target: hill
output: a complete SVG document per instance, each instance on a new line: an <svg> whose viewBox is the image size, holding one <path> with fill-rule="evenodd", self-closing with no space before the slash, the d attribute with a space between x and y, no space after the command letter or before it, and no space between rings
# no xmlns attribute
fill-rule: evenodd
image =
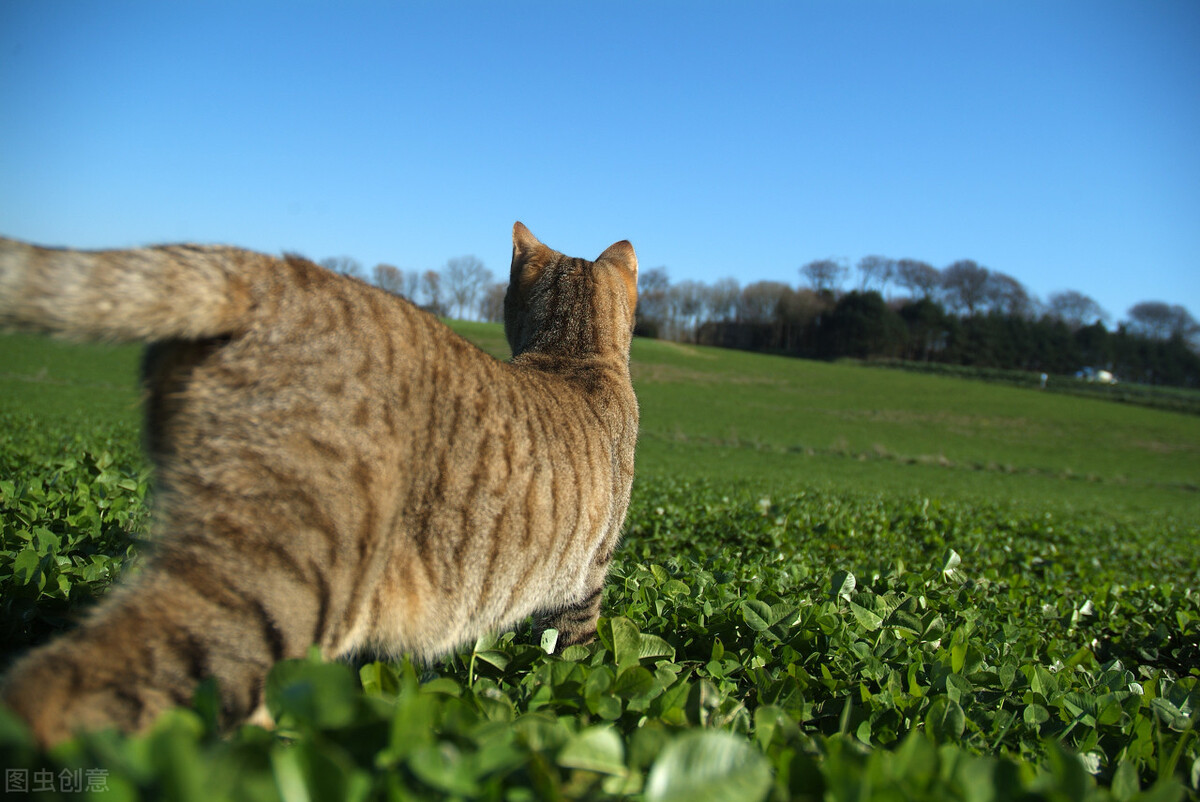
<svg viewBox="0 0 1200 802"><path fill-rule="evenodd" d="M266 704L279 726L274 734L250 725L224 736L217 730L213 685L201 684L191 708L172 710L143 738L94 733L47 756L35 749L21 725L0 709L0 760L8 777L49 778L62 790L84 772L121 798L274 799L288 798L764 800L1168 800L1200 798L1200 745L1195 737L1200 695L1200 527L1196 513L1198 417L968 381L638 340L631 362L643 416L631 513L604 592L597 643L552 652L523 629L481 639L430 665L365 659L355 666L311 659L281 661L267 679ZM147 522L148 471L137 444L137 349L70 345L39 338L0 336L0 669L19 652L65 628L135 560ZM507 353L499 326L455 322L454 327L498 357Z"/></svg>
<svg viewBox="0 0 1200 802"><path fill-rule="evenodd" d="M936 498L1028 501L1057 508L1106 509L1129 514L1193 513L1200 498L1200 417L951 377L933 376L638 339L633 346L632 371L642 414L638 473L689 479L737 480L776 488L817 487L923 495ZM82 346L14 334L0 339L0 385L8 411L31 410L44 414L137 420L136 369L140 352L136 347ZM499 324L451 322L458 331L499 359L509 353Z"/></svg>

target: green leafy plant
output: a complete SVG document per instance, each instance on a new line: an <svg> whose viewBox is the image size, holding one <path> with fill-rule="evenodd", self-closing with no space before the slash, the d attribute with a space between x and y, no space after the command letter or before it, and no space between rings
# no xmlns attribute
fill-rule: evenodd
<svg viewBox="0 0 1200 802"><path fill-rule="evenodd" d="M29 777L92 776L112 799L480 799L1119 800L1200 800L1200 593L1200 525L1174 506L1153 513L1047 504L1038 498L987 492L968 499L904 491L864 492L859 482L803 483L793 478L699 478L643 451L622 547L615 558L595 643L558 650L553 631L534 641L532 626L482 639L432 665L370 660L354 666L310 657L276 665L265 688L274 730L247 725L228 735L216 732L216 686L204 683L189 708L170 711L146 734L90 733L45 754L33 745L22 723L0 709L0 766ZM66 628L123 571L136 570L136 547L147 534L150 482L132 420L48 415L28 409L0 413L0 622L6 659ZM745 452L741 442L711 449L717 456ZM898 460L878 459L887 471L906 470Z"/></svg>

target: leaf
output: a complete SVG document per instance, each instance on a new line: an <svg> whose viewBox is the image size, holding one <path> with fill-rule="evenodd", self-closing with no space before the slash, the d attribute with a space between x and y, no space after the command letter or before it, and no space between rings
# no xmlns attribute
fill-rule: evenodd
<svg viewBox="0 0 1200 802"><path fill-rule="evenodd" d="M782 708L772 705L762 705L755 710L754 717L754 732L759 748L765 752L769 746L776 732L782 730L799 732L795 723Z"/></svg>
<svg viewBox="0 0 1200 802"><path fill-rule="evenodd" d="M662 689L656 677L647 669L641 666L633 666L624 670L617 678L612 687L611 692L620 697L630 701L646 701L660 693Z"/></svg>
<svg viewBox="0 0 1200 802"><path fill-rule="evenodd" d="M642 633L639 640L639 659L656 658L662 658L673 659L675 655L675 648L664 639L654 634Z"/></svg>
<svg viewBox="0 0 1200 802"><path fill-rule="evenodd" d="M771 619L771 606L758 599L750 599L742 603L742 612L743 618L749 627L756 632L766 631L774 623Z"/></svg>
<svg viewBox="0 0 1200 802"><path fill-rule="evenodd" d="M957 674L951 674L946 677L946 694L949 699L960 704L969 703L973 692L973 688L970 682L964 676Z"/></svg>
<svg viewBox="0 0 1200 802"><path fill-rule="evenodd" d="M472 796L478 793L478 784L467 769L464 758L455 745L447 741L434 745L423 745L413 750L407 761L409 769L423 782L442 792Z"/></svg>
<svg viewBox="0 0 1200 802"><path fill-rule="evenodd" d="M638 664L641 659L657 657L673 657L675 652L674 647L658 636L640 633L637 627L628 618L618 617L610 620L614 656L619 667L624 668Z"/></svg>
<svg viewBox="0 0 1200 802"><path fill-rule="evenodd" d="M598 725L583 730L573 735L558 753L557 763L564 767L584 770L613 775L623 776L628 772L624 760L624 745L620 737L612 727L607 725Z"/></svg>
<svg viewBox="0 0 1200 802"><path fill-rule="evenodd" d="M616 662L622 668L638 663L640 658L640 648L641 644L640 633L632 621L623 617L614 617L610 621L613 643L612 648Z"/></svg>
<svg viewBox="0 0 1200 802"><path fill-rule="evenodd" d="M833 575L831 582L831 596L835 598L840 597L848 598L855 588L857 584L854 574L848 571L839 571Z"/></svg>
<svg viewBox="0 0 1200 802"><path fill-rule="evenodd" d="M663 585L663 594L669 597L684 596L690 596L691 590L688 585L681 581L676 579L672 579Z"/></svg>
<svg viewBox="0 0 1200 802"><path fill-rule="evenodd" d="M1150 707L1162 722L1167 725L1170 729L1180 732L1187 730L1191 724L1189 717L1185 714L1173 703L1167 699L1161 697L1157 697L1150 700Z"/></svg>
<svg viewBox="0 0 1200 802"><path fill-rule="evenodd" d="M1128 760L1121 760L1113 776L1111 787L1113 795L1118 802L1128 802L1134 798L1140 790L1140 786L1136 764Z"/></svg>
<svg viewBox="0 0 1200 802"><path fill-rule="evenodd" d="M744 739L725 731L691 731L673 740L665 747L651 768L646 782L645 795L646 802L725 802L729 800L752 802L764 799L771 786L771 772L765 758Z"/></svg>
<svg viewBox="0 0 1200 802"><path fill-rule="evenodd" d="M926 716L925 722L927 731L936 742L941 743L959 739L965 730L966 718L963 710L958 702L943 696L934 700Z"/></svg>
<svg viewBox="0 0 1200 802"><path fill-rule="evenodd" d="M876 613L852 601L849 604L851 611L861 626L868 631L873 631L879 628L883 624L883 619Z"/></svg>
<svg viewBox="0 0 1200 802"><path fill-rule="evenodd" d="M501 671L505 670L511 660L511 656L506 652L498 650L486 650L473 653L473 657L494 667Z"/></svg>
<svg viewBox="0 0 1200 802"><path fill-rule="evenodd" d="M340 663L314 662L310 660L285 660L275 665L268 675L265 695L268 709L277 722L287 717L296 723L321 728L344 726L353 719L357 705L358 687L350 667Z"/></svg>
<svg viewBox="0 0 1200 802"><path fill-rule="evenodd" d="M944 554L943 557L941 570L943 574L948 576L957 569L961 562L961 556L952 548L948 548Z"/></svg>
<svg viewBox="0 0 1200 802"><path fill-rule="evenodd" d="M16 558L12 562L12 570L14 578L19 584L26 585L31 584L41 576L40 568L41 556L35 549L27 547L17 554Z"/></svg>
<svg viewBox="0 0 1200 802"><path fill-rule="evenodd" d="M1050 719L1050 713L1042 704L1033 703L1026 706L1023 715L1024 722L1036 729L1043 723Z"/></svg>

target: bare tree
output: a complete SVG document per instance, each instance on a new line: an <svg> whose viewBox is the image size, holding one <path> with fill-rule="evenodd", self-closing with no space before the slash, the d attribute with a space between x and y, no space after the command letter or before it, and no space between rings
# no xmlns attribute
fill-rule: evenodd
<svg viewBox="0 0 1200 802"><path fill-rule="evenodd" d="M668 292L670 284L666 267L660 266L640 272L638 278L638 300L635 312L639 334L645 336L658 337L662 328L666 325L669 313L668 302Z"/></svg>
<svg viewBox="0 0 1200 802"><path fill-rule="evenodd" d="M1148 337L1165 340L1177 336L1189 342L1200 334L1200 325L1182 305L1171 305L1158 301L1145 301L1137 304L1128 310L1131 327Z"/></svg>
<svg viewBox="0 0 1200 802"><path fill-rule="evenodd" d="M895 264L895 282L911 292L914 296L918 295L922 298L930 299L941 285L941 275L938 270L925 262L913 259L900 259Z"/></svg>
<svg viewBox="0 0 1200 802"><path fill-rule="evenodd" d="M1048 301L1050 314L1066 323L1071 329L1075 330L1098 320L1105 321L1109 319L1109 314L1092 298L1077 291L1070 290L1050 294Z"/></svg>
<svg viewBox="0 0 1200 802"><path fill-rule="evenodd" d="M972 260L958 260L942 271L942 289L950 306L969 315L973 315L982 308L988 298L986 294L989 271Z"/></svg>
<svg viewBox="0 0 1200 802"><path fill-rule="evenodd" d="M984 290L985 299L990 308L1008 315L1020 317L1029 317L1033 315L1036 303L1021 282L1009 275L992 270L988 275Z"/></svg>
<svg viewBox="0 0 1200 802"><path fill-rule="evenodd" d="M402 271L402 285L401 294L416 303L421 283L421 274L415 270L409 271Z"/></svg>
<svg viewBox="0 0 1200 802"><path fill-rule="evenodd" d="M838 288L848 270L843 261L830 258L812 261L800 268L800 273L808 282L811 287L818 292L832 291Z"/></svg>
<svg viewBox="0 0 1200 802"><path fill-rule="evenodd" d="M877 284L881 294L893 277L896 266L896 261L887 257L875 255L869 255L861 258L857 266L860 276L859 289L864 292L871 288L871 284Z"/></svg>
<svg viewBox="0 0 1200 802"><path fill-rule="evenodd" d="M318 262L321 266L334 272L340 273L349 277L361 280L365 280L365 276L364 271L360 263L354 258L347 256L342 256L338 257L330 257Z"/></svg>
<svg viewBox="0 0 1200 802"><path fill-rule="evenodd" d="M449 259L444 267L442 272L447 293L460 318L474 312L479 294L485 286L493 281L493 275L476 256L469 255Z"/></svg>
<svg viewBox="0 0 1200 802"><path fill-rule="evenodd" d="M438 272L430 270L421 275L421 285L425 300L424 307L436 315L443 316L447 313L441 297L441 276Z"/></svg>
<svg viewBox="0 0 1200 802"><path fill-rule="evenodd" d="M704 308L704 285L697 281L685 280L672 285L668 291L668 306L670 313L670 338L677 340L693 340L699 317Z"/></svg>
<svg viewBox="0 0 1200 802"><path fill-rule="evenodd" d="M773 281L759 281L744 287L739 298L737 308L737 317L740 322L761 324L774 322L779 311L780 305L784 298L792 292L791 288L785 283Z"/></svg>
<svg viewBox="0 0 1200 802"><path fill-rule="evenodd" d="M496 282L487 287L483 292L480 304L480 314L483 320L490 322L504 322L504 302L507 289L507 282Z"/></svg>
<svg viewBox="0 0 1200 802"><path fill-rule="evenodd" d="M711 321L720 322L733 320L736 316L737 304L740 288L736 279L730 278L722 278L706 289L704 304L706 317Z"/></svg>
<svg viewBox="0 0 1200 802"><path fill-rule="evenodd" d="M802 289L795 291L790 291L782 296L777 314L786 322L792 326L801 329L811 323L833 307L833 302L827 297L807 289Z"/></svg>
<svg viewBox="0 0 1200 802"><path fill-rule="evenodd" d="M374 283L382 289L394 294L402 294L404 281L403 273L395 266L381 262L373 268L373 275Z"/></svg>

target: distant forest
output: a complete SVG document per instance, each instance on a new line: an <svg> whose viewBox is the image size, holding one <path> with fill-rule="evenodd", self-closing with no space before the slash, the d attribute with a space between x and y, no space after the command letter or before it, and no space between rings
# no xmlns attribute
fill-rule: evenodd
<svg viewBox="0 0 1200 802"><path fill-rule="evenodd" d="M842 260L817 260L800 267L800 286L762 280L742 286L732 277L709 284L688 280L672 283L664 266L640 272L636 328L638 336L816 359L886 359L1073 375L1086 369L1110 371L1120 382L1200 388L1200 325L1184 307L1160 301L1143 301L1130 307L1125 318L1110 329L1111 316L1091 298L1073 289L1056 293L1042 302L1013 277L962 259L940 270L920 260L867 256L852 268ZM504 285L472 255L450 259L441 271L405 271L381 263L369 276L380 287L405 296L438 314L502 321ZM341 257L321 262L331 269L366 279L363 269L352 259ZM853 290L843 287L852 278Z"/></svg>
<svg viewBox="0 0 1200 802"><path fill-rule="evenodd" d="M670 283L665 268L646 270L639 278L638 334L701 344L820 359L891 359L1071 375L1088 368L1111 371L1119 381L1200 388L1200 327L1185 308L1157 301L1140 302L1129 309L1127 318L1111 330L1104 324L1110 317L1093 299L1077 291L1059 292L1040 302L1015 278L962 259L939 271L925 262L870 256L858 262L855 289L841 289L852 270L844 263L828 259L811 262L799 269L803 284L797 289L781 282L761 281L742 286L730 278L708 285L691 281ZM891 286L903 292L884 299Z"/></svg>

